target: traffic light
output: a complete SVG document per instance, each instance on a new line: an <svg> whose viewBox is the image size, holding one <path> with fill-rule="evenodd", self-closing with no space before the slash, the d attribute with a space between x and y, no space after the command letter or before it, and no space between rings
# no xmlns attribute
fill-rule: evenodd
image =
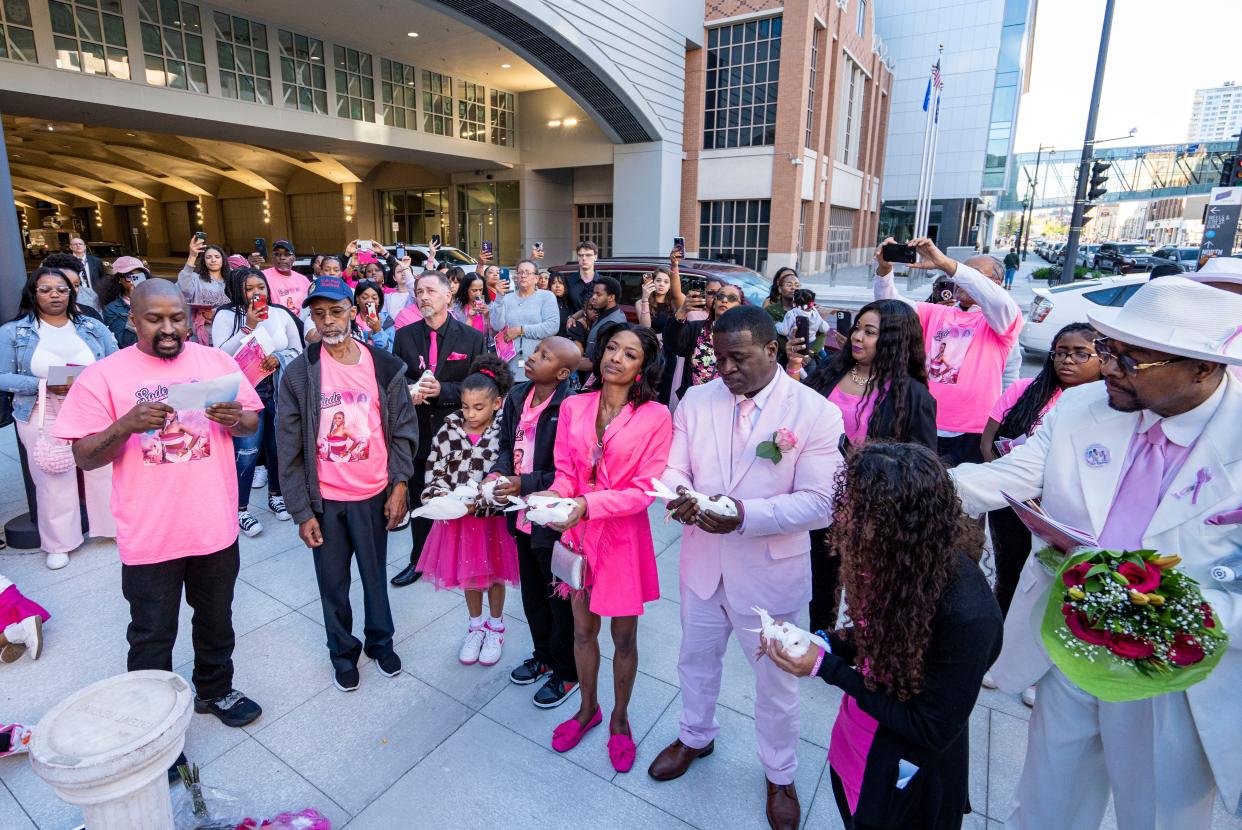
<svg viewBox="0 0 1242 830"><path fill-rule="evenodd" d="M1096 201L1107 192L1106 183L1108 179L1108 171L1112 164L1108 161L1097 160L1093 162L1087 195L1087 201L1092 202Z"/></svg>
<svg viewBox="0 0 1242 830"><path fill-rule="evenodd" d="M1223 157L1219 182L1219 186L1224 187L1232 186L1236 167L1237 157L1231 155Z"/></svg>
<svg viewBox="0 0 1242 830"><path fill-rule="evenodd" d="M1229 159L1230 163L1228 170L1230 171L1230 180L1226 186L1237 187L1242 187L1242 154L1233 156Z"/></svg>

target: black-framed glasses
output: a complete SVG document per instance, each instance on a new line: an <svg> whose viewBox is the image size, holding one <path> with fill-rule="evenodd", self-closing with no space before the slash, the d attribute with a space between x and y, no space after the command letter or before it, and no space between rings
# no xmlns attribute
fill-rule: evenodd
<svg viewBox="0 0 1242 830"><path fill-rule="evenodd" d="M1058 349L1051 352L1051 357L1054 362L1063 362L1068 361L1074 364L1082 365L1086 363L1093 358L1099 356L1094 352L1078 349L1072 350L1062 349Z"/></svg>
<svg viewBox="0 0 1242 830"><path fill-rule="evenodd" d="M1129 376L1134 376L1140 371L1183 361L1188 358L1178 356L1163 360L1141 363L1136 361L1130 356L1116 353L1109 345L1107 339L1102 338L1093 340L1093 344L1102 366L1106 365L1111 362L1116 361L1120 368Z"/></svg>

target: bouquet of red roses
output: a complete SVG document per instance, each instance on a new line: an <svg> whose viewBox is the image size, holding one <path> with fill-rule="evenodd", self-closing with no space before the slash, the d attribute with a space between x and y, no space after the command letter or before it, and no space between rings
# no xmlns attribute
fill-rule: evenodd
<svg viewBox="0 0 1242 830"><path fill-rule="evenodd" d="M1183 690L1207 677L1219 661L1227 646L1227 635L1201 593L1197 582L1177 569L1180 556L1161 556L1149 550L1123 552L1080 548L1060 565L1050 592L1042 627L1042 640L1052 660L1071 681L1085 691L1107 702L1137 700Z"/></svg>

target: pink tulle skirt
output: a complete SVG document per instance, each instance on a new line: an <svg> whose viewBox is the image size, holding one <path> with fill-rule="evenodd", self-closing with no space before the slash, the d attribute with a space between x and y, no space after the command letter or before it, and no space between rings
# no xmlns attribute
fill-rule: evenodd
<svg viewBox="0 0 1242 830"><path fill-rule="evenodd" d="M45 622L50 619L50 614L39 605L21 594L16 585L10 584L7 588L0 592L0 629L29 617L39 615Z"/></svg>
<svg viewBox="0 0 1242 830"><path fill-rule="evenodd" d="M519 566L515 541L509 533L503 516L476 517L467 515L458 519L435 521L424 546L417 569L431 580L438 590L460 588L467 590L485 591L494 584L501 583L516 585L519 581Z"/></svg>

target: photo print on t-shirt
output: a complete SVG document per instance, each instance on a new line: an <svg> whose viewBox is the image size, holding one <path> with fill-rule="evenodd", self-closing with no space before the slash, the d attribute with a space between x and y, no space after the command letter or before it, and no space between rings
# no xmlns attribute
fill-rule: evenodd
<svg viewBox="0 0 1242 830"><path fill-rule="evenodd" d="M163 426L159 429L147 431L140 436L140 443L144 465L179 463L209 458L211 454L210 434L211 428L204 409L174 411L168 415ZM135 405L165 401L170 385L197 382L197 379L177 379L145 385L135 391Z"/></svg>
<svg viewBox="0 0 1242 830"><path fill-rule="evenodd" d="M366 393L350 389L321 391L321 404L320 427L317 445L319 460L342 463L366 460L369 456L369 445L370 433L368 426L370 399Z"/></svg>
<svg viewBox="0 0 1242 830"><path fill-rule="evenodd" d="M958 326L947 326L936 331L933 337L934 346L927 365L928 381L949 385L956 385L968 350L974 335L974 329Z"/></svg>

